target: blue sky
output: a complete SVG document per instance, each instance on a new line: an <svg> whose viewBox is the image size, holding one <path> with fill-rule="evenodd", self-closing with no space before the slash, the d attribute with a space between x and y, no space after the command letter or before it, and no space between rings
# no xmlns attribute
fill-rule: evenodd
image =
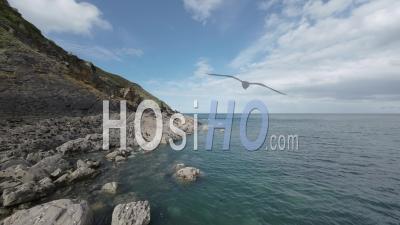
<svg viewBox="0 0 400 225"><path fill-rule="evenodd" d="M400 112L400 42L400 3L396 0L256 0L207 0L139 1L83 0L10 0L11 4L21 12L23 16L41 29L45 35L67 50L105 69L138 83L155 95L164 100L174 108L184 112L192 112L193 99L199 99L200 111L207 112L211 99L219 100L223 111L227 100L232 99L237 101L237 113L249 99L261 99L267 104L271 112L298 113L311 112L379 112ZM262 82L286 93L290 96L280 96L259 87L251 87L247 90L242 90L239 82L205 76L207 72L235 74L244 79Z"/></svg>

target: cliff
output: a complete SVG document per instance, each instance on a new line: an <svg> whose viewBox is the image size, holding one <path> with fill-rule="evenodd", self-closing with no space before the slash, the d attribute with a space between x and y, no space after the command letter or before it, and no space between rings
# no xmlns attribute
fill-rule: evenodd
<svg viewBox="0 0 400 225"><path fill-rule="evenodd" d="M138 104L144 99L151 99L156 101L164 112L172 112L167 104L158 99L145 90L139 85L114 74L106 72L98 67L67 52L53 42L42 35L39 29L24 19L16 10L9 6L6 0L0 0L0 111L0 118L18 119L27 117L50 118L62 116L79 116L94 115L102 112L102 100L106 99L111 101L111 106L118 108L117 101L123 99L127 100L128 108L135 110Z"/></svg>

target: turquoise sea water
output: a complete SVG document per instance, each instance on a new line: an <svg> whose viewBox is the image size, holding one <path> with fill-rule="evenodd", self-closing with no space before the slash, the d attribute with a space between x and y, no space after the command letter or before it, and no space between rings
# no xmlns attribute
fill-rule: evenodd
<svg viewBox="0 0 400 225"><path fill-rule="evenodd" d="M216 131L213 151L204 151L206 131L199 131L199 151L193 151L192 135L188 137L187 147L179 152L171 150L167 145L149 154L137 155L125 163L114 167L96 179L99 186L107 181L117 180L121 186L120 194L116 196L105 196L89 190L97 188L91 184L86 187L91 194L87 197L93 206L100 203L106 205L95 211L98 224L109 224L113 204L116 198L126 200L133 195L138 199L148 199L151 204L151 224L183 225L200 224L226 225L239 224L244 225L279 224L400 224L400 115L365 115L271 114L270 118L269 135L284 135L295 134L299 135L299 151L271 151L261 150L254 152L248 152L242 147L239 137L239 119L234 120L230 151L221 151L223 132ZM199 168L202 172L202 176L196 183L188 184L177 183L171 175L173 165L180 162ZM253 137L259 131L260 119L253 116L248 123L248 134ZM203 125L207 121L202 119Z"/></svg>

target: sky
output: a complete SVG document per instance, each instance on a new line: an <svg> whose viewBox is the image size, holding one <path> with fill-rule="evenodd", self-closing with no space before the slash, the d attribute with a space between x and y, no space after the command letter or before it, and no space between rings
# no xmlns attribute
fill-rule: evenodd
<svg viewBox="0 0 400 225"><path fill-rule="evenodd" d="M229 99L236 102L235 112L240 113L248 102L255 99L264 101L271 113L400 113L400 1L396 0L173 0L167 1L93 0L9 0L10 4L17 9L24 17L35 25L49 38L68 51L109 71L137 83L181 112L209 112L212 100L220 101L218 112L226 112ZM251 86L245 91L236 80L208 76L207 73L233 74L244 80L263 83L288 94L283 96L261 87ZM195 98L199 104L199 109L192 108Z"/></svg>

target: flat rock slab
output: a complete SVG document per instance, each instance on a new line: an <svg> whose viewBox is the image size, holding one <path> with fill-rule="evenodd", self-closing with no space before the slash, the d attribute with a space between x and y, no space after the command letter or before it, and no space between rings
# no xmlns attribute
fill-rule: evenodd
<svg viewBox="0 0 400 225"><path fill-rule="evenodd" d="M45 178L37 182L30 182L11 188L4 190L2 195L3 201L3 206L11 206L32 201L38 199L47 195L53 192L55 187L50 178Z"/></svg>
<svg viewBox="0 0 400 225"><path fill-rule="evenodd" d="M112 219L112 225L148 225L150 222L150 205L148 201L135 201L137 202L133 202L125 204L120 204L115 207L113 212Z"/></svg>
<svg viewBox="0 0 400 225"><path fill-rule="evenodd" d="M92 221L93 221L92 214L86 201L72 200L66 199L62 199L35 206L32 208L18 211L3 221L4 225L71 225L91 225Z"/></svg>

